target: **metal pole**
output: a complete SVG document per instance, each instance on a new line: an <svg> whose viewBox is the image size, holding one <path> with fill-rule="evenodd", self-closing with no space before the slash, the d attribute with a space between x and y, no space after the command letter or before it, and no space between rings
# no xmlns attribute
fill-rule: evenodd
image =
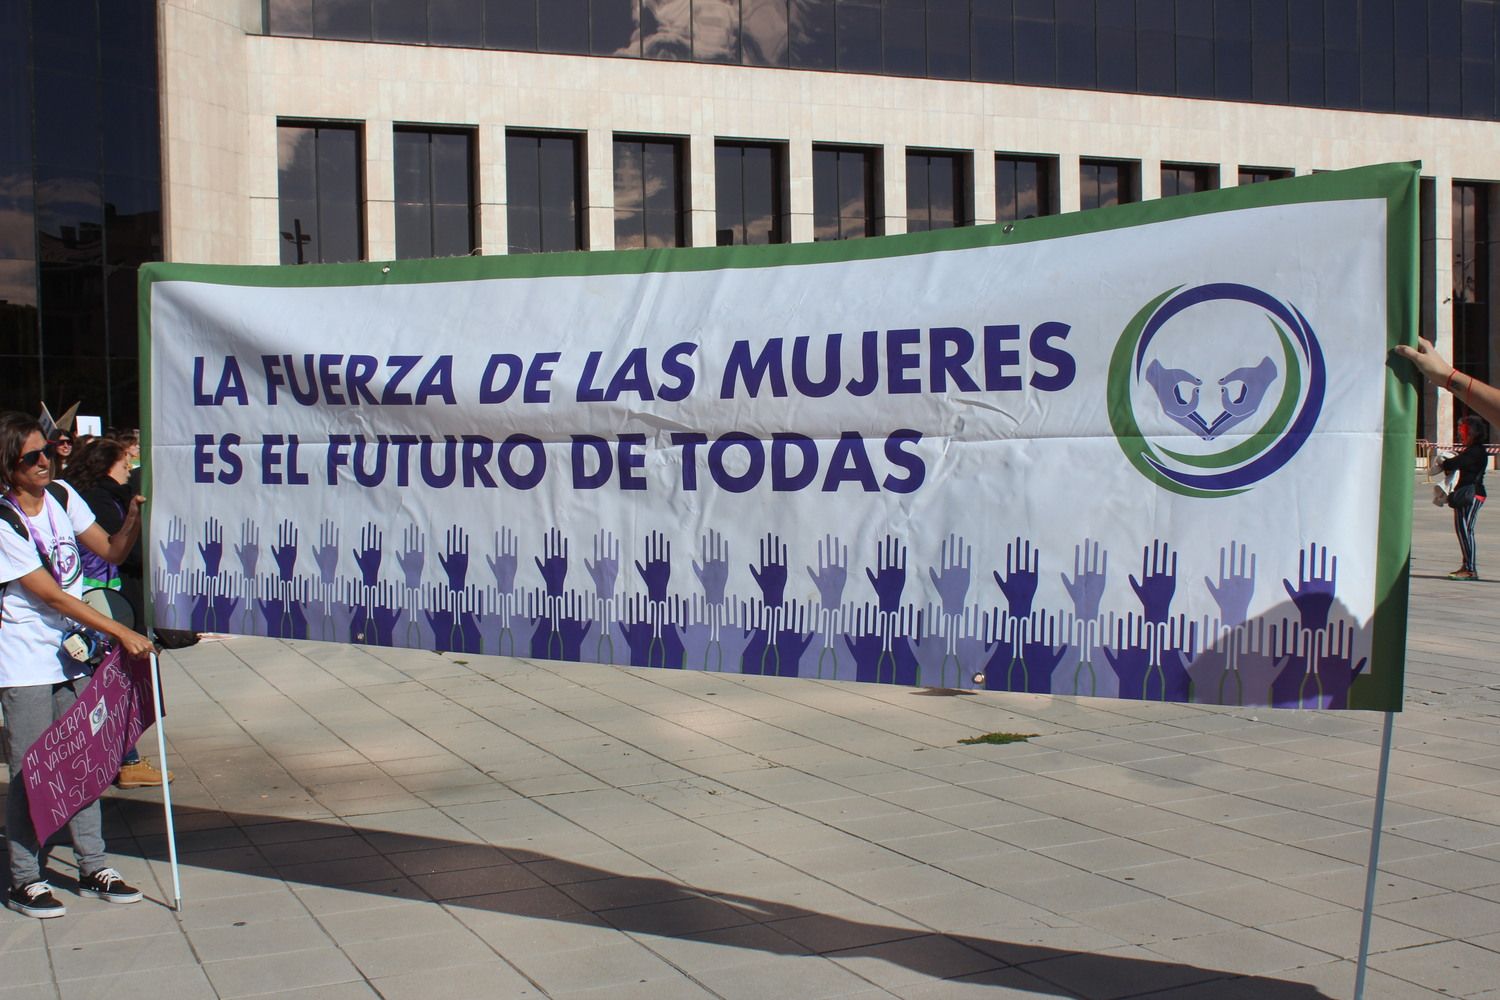
<svg viewBox="0 0 1500 1000"><path fill-rule="evenodd" d="M1355 984L1353 996L1354 1000L1362 1000L1366 975L1375 898L1380 839L1382 830L1395 712L1385 712L1371 836L1363 914Z"/></svg>
<svg viewBox="0 0 1500 1000"><path fill-rule="evenodd" d="M164 809L169 857L173 885L174 909L179 913L182 908L180 881L171 798L170 782L164 728L164 712L160 689L159 668L157 655L154 650L150 656L152 689L158 739L158 752L163 780L162 785Z"/></svg>

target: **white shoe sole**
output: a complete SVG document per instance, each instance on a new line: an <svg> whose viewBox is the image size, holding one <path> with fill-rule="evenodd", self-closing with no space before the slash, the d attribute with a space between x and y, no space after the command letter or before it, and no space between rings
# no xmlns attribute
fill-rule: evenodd
<svg viewBox="0 0 1500 1000"><path fill-rule="evenodd" d="M7 908L26 916L39 919L45 919L64 916L67 910L63 905L55 908L41 909L29 907L11 900L7 900Z"/></svg>
<svg viewBox="0 0 1500 1000"><path fill-rule="evenodd" d="M143 893L139 891L129 895L111 895L92 890L78 889L79 895L86 898L99 899L109 903L124 904L139 902L143 897Z"/></svg>

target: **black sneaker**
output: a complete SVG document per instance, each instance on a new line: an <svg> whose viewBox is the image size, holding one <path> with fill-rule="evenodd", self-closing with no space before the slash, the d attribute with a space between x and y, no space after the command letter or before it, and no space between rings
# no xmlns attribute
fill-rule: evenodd
<svg viewBox="0 0 1500 1000"><path fill-rule="evenodd" d="M78 891L81 896L100 899L114 903L133 903L142 899L142 892L126 883L116 870L110 868L105 868L84 877L79 883Z"/></svg>
<svg viewBox="0 0 1500 1000"><path fill-rule="evenodd" d="M38 880L23 886L11 888L8 895L7 907L26 916L43 919L63 916L66 911L65 906L53 896L50 885L44 880Z"/></svg>

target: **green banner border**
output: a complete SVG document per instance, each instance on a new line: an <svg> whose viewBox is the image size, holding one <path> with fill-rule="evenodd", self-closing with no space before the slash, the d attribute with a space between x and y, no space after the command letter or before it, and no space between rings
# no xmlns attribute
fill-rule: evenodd
<svg viewBox="0 0 1500 1000"><path fill-rule="evenodd" d="M316 265L225 265L150 263L139 272L139 341L142 447L149 456L152 441L151 292L156 282L182 281L253 287L333 287L569 276L641 274L832 263L1031 243L1252 208L1333 201L1383 199L1387 205L1387 328L1384 348L1415 343L1418 320L1419 162L1381 164L1017 222L858 240L776 245L510 255ZM1404 684L1418 375L1405 363L1387 368L1376 575L1375 615L1371 662L1350 690L1350 708L1399 712ZM142 489L151 497L150 462L145 463ZM148 536L143 541L149 582L152 550Z"/></svg>

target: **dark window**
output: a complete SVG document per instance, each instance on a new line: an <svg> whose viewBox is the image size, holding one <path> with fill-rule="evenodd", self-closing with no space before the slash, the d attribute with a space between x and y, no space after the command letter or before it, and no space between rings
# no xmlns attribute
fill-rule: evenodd
<svg viewBox="0 0 1500 1000"><path fill-rule="evenodd" d="M1284 104L1288 101L1289 78L1289 45L1287 0L1254 0L1251 10L1252 24L1252 98L1258 102Z"/></svg>
<svg viewBox="0 0 1500 1000"><path fill-rule="evenodd" d="M536 16L538 50L545 52L582 54L589 51L589 27L587 0L548 0L537 5Z"/></svg>
<svg viewBox="0 0 1500 1000"><path fill-rule="evenodd" d="M359 126L344 124L279 123L278 127L279 214L282 264L318 263L361 260L364 255L362 169L362 153Z"/></svg>
<svg viewBox="0 0 1500 1000"><path fill-rule="evenodd" d="M790 64L793 68L810 69L834 69L837 65L837 50L835 45L836 23L835 0L792 0L789 12L789 34Z"/></svg>
<svg viewBox="0 0 1500 1000"><path fill-rule="evenodd" d="M1015 0L1014 38L1015 82L1024 84L1053 85L1057 84L1057 27L1053 0Z"/></svg>
<svg viewBox="0 0 1500 1000"><path fill-rule="evenodd" d="M992 82L1011 82L1015 77L1012 5L1011 0L994 0L974 7L972 17L972 51L973 80Z"/></svg>
<svg viewBox="0 0 1500 1000"><path fill-rule="evenodd" d="M788 65L788 6L785 0L741 0L742 50L742 61L748 65L783 66Z"/></svg>
<svg viewBox="0 0 1500 1000"><path fill-rule="evenodd" d="M1428 8L1424 0L1397 0L1395 7L1395 40L1393 93L1393 111L1410 114L1426 114L1428 104L1427 98Z"/></svg>
<svg viewBox="0 0 1500 1000"><path fill-rule="evenodd" d="M534 0L485 0L485 45L492 48L525 51L535 51L538 47L538 27L537 10Z"/></svg>
<svg viewBox="0 0 1500 1000"><path fill-rule="evenodd" d="M637 57L641 55L640 6L638 0L590 0L591 50L594 54Z"/></svg>
<svg viewBox="0 0 1500 1000"><path fill-rule="evenodd" d="M680 0L641 0L641 21L642 55L647 58L669 60L686 60L692 56L692 26L691 7Z"/></svg>
<svg viewBox="0 0 1500 1000"><path fill-rule="evenodd" d="M1097 86L1104 90L1134 92L1137 88L1136 39L1136 17L1135 0L1116 0L1098 6L1096 70Z"/></svg>
<svg viewBox="0 0 1500 1000"><path fill-rule="evenodd" d="M685 192L682 182L682 145L677 139L615 138L614 145L615 245L617 249L687 246L685 230Z"/></svg>
<svg viewBox="0 0 1500 1000"><path fill-rule="evenodd" d="M1322 5L1316 2L1292 3L1288 6L1289 48L1289 98L1293 103L1320 107L1324 101L1324 21Z"/></svg>
<svg viewBox="0 0 1500 1000"><path fill-rule="evenodd" d="M1137 0L1136 63L1138 86L1143 94L1172 94L1176 92L1176 45L1175 12L1173 0Z"/></svg>
<svg viewBox="0 0 1500 1000"><path fill-rule="evenodd" d="M1181 96L1198 97L1211 97L1215 94L1214 65L1213 0L1179 0L1176 10L1176 53L1176 93Z"/></svg>
<svg viewBox="0 0 1500 1000"><path fill-rule="evenodd" d="M1242 186L1293 177L1293 170L1286 168L1242 167L1238 171L1239 185Z"/></svg>
<svg viewBox="0 0 1500 1000"><path fill-rule="evenodd" d="M1429 6L1428 57L1428 112L1435 115L1458 116L1462 110L1460 82L1461 78L1461 0L1432 0Z"/></svg>
<svg viewBox="0 0 1500 1000"><path fill-rule="evenodd" d="M925 0L886 0L884 7L883 32L883 66L885 74L916 77L926 75L927 32Z"/></svg>
<svg viewBox="0 0 1500 1000"><path fill-rule="evenodd" d="M996 186L996 222L1008 222L1053 214L1056 210L1056 190L1057 162L1055 158L997 155L995 164Z"/></svg>
<svg viewBox="0 0 1500 1000"><path fill-rule="evenodd" d="M1359 38L1361 107L1372 111L1391 111L1393 106L1394 46L1393 0L1360 0L1360 34Z"/></svg>
<svg viewBox="0 0 1500 1000"><path fill-rule="evenodd" d="M1217 170L1210 166L1163 163L1161 169L1161 196L1166 197L1196 193L1217 188Z"/></svg>
<svg viewBox="0 0 1500 1000"><path fill-rule="evenodd" d="M1057 82L1060 86L1087 89L1096 86L1096 32L1094 0L1056 0L1057 37L1056 41L1058 57Z"/></svg>
<svg viewBox="0 0 1500 1000"><path fill-rule="evenodd" d="M696 61L735 63L741 63L741 11L740 0L692 0L692 55Z"/></svg>
<svg viewBox="0 0 1500 1000"><path fill-rule="evenodd" d="M266 15L267 19L267 32L272 35L293 36L312 36L314 32L313 8L313 0L268 0Z"/></svg>
<svg viewBox="0 0 1500 1000"><path fill-rule="evenodd" d="M369 40L371 36L371 0L316 0L314 7L314 33L321 38L360 40Z"/></svg>
<svg viewBox="0 0 1500 1000"><path fill-rule="evenodd" d="M883 67L880 0L836 0L836 33L838 69L847 72L880 73Z"/></svg>
<svg viewBox="0 0 1500 1000"><path fill-rule="evenodd" d="M423 43L427 41L426 4L409 0L372 0L372 38L377 41Z"/></svg>
<svg viewBox="0 0 1500 1000"><path fill-rule="evenodd" d="M967 157L963 154L943 152L909 151L906 156L907 218L907 232L919 232L957 227L970 223L967 192Z"/></svg>
<svg viewBox="0 0 1500 1000"><path fill-rule="evenodd" d="M508 249L512 253L583 250L582 227L582 198L581 139L577 135L515 132L506 135Z"/></svg>
<svg viewBox="0 0 1500 1000"><path fill-rule="evenodd" d="M1490 267L1488 245L1489 185L1456 181L1452 186L1452 290L1453 362L1455 367L1481 381L1490 381L1489 322L1489 302ZM1455 401L1455 420L1468 411L1460 399Z"/></svg>
<svg viewBox="0 0 1500 1000"><path fill-rule="evenodd" d="M869 149L815 146L813 150L814 185L814 238L819 241L877 236L877 217L875 152Z"/></svg>
<svg viewBox="0 0 1500 1000"><path fill-rule="evenodd" d="M481 47L485 44L484 23L484 0L428 0L428 39L431 44L468 47Z"/></svg>
<svg viewBox="0 0 1500 1000"><path fill-rule="evenodd" d="M473 196L473 134L466 130L435 130L401 127L394 131L396 256L400 259L469 255L475 248L475 200Z"/></svg>
<svg viewBox="0 0 1500 1000"><path fill-rule="evenodd" d="M1359 50L1359 23L1357 0L1324 0L1324 85L1326 106L1338 108L1355 109L1360 106L1361 65Z"/></svg>
<svg viewBox="0 0 1500 1000"><path fill-rule="evenodd" d="M718 245L735 245L781 243L786 241L784 221L784 147L776 144L721 142L715 146L716 240Z"/></svg>
<svg viewBox="0 0 1500 1000"><path fill-rule="evenodd" d="M1106 207L1137 201L1136 173L1138 165L1132 162L1108 160L1086 160L1080 160L1080 208L1085 210Z"/></svg>
<svg viewBox="0 0 1500 1000"><path fill-rule="evenodd" d="M1463 0L1462 15L1461 50L1462 54L1461 75L1462 115L1471 118L1495 118L1495 6L1493 0L1482 2Z"/></svg>
<svg viewBox="0 0 1500 1000"><path fill-rule="evenodd" d="M1215 96L1223 99L1244 101L1251 99L1253 70L1252 51L1252 10L1244 0L1215 0L1214 25Z"/></svg>
<svg viewBox="0 0 1500 1000"><path fill-rule="evenodd" d="M971 74L970 47L970 13L968 0L927 0L926 13L927 73L933 78L967 80Z"/></svg>

